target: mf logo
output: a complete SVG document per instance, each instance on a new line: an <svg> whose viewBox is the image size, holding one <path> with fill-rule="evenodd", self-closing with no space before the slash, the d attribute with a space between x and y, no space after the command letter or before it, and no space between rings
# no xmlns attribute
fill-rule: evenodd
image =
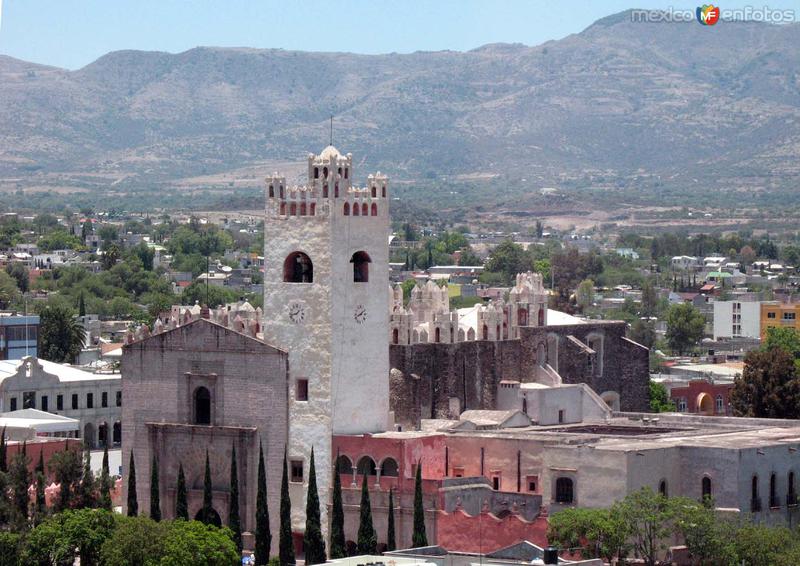
<svg viewBox="0 0 800 566"><path fill-rule="evenodd" d="M699 23L709 26L716 24L720 16L720 8L713 5L704 5L696 9L696 16Z"/></svg>

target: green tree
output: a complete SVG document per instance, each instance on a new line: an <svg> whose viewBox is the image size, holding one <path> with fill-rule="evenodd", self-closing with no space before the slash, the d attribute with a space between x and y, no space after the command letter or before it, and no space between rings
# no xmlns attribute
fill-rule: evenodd
<svg viewBox="0 0 800 566"><path fill-rule="evenodd" d="M154 453L151 459L150 493L150 518L157 522L161 520L160 496L159 475L159 465L157 455Z"/></svg>
<svg viewBox="0 0 800 566"><path fill-rule="evenodd" d="M421 461L419 461L416 469L414 501L413 520L412 547L421 547L428 546L427 534L426 534L422 488Z"/></svg>
<svg viewBox="0 0 800 566"><path fill-rule="evenodd" d="M637 318L630 327L629 336L630 339L651 350L655 344L656 336L655 328L652 322L643 320L641 318Z"/></svg>
<svg viewBox="0 0 800 566"><path fill-rule="evenodd" d="M585 279L578 286L575 293L577 305L583 310L591 306L592 306L594 298L594 282L590 279Z"/></svg>
<svg viewBox="0 0 800 566"><path fill-rule="evenodd" d="M507 285L512 285L517 274L533 270L534 266L533 261L533 257L529 254L519 245L510 240L506 240L497 246L492 252L484 267L488 273L500 274L500 283Z"/></svg>
<svg viewBox="0 0 800 566"><path fill-rule="evenodd" d="M21 535L17 533L7 532L0 531L0 566L18 566L22 563L20 561L21 543Z"/></svg>
<svg viewBox="0 0 800 566"><path fill-rule="evenodd" d="M649 400L650 410L655 413L664 412L674 412L676 409L675 404L670 400L668 392L666 388L662 383L650 380L649 385Z"/></svg>
<svg viewBox="0 0 800 566"><path fill-rule="evenodd" d="M73 505L73 495L79 487L79 483L82 475L81 454L79 451L65 448L65 450L55 453L50 459L48 465L55 480L60 486L59 501L56 506L56 510L61 511L68 509Z"/></svg>
<svg viewBox="0 0 800 566"><path fill-rule="evenodd" d="M131 451L130 455L128 471L128 482L127 505L127 516L134 517L138 515L138 505L136 481L136 474L134 456L133 451Z"/></svg>
<svg viewBox="0 0 800 566"><path fill-rule="evenodd" d="M647 317L651 317L655 315L657 311L658 301L658 297L655 289L651 281L647 280L642 287L641 308L641 315Z"/></svg>
<svg viewBox="0 0 800 566"><path fill-rule="evenodd" d="M218 515L213 508L213 496L211 474L208 450L206 450L205 469L204 475L203 498L203 505L200 511L199 520L205 524L219 526L218 520Z"/></svg>
<svg viewBox="0 0 800 566"><path fill-rule="evenodd" d="M362 481L360 511L360 518L357 542L357 550L359 555L374 555L377 551L377 535L374 526L372 517L370 500L367 480L368 476L365 472Z"/></svg>
<svg viewBox="0 0 800 566"><path fill-rule="evenodd" d="M186 482L182 463L180 463L178 473L175 515L176 519L189 520Z"/></svg>
<svg viewBox="0 0 800 566"><path fill-rule="evenodd" d="M17 287L21 293L27 293L30 285L29 274L29 270L24 264L17 262L12 262L6 265L6 273L15 280Z"/></svg>
<svg viewBox="0 0 800 566"><path fill-rule="evenodd" d="M90 451L87 444L83 452L83 463L82 476L76 494L78 507L83 508L92 508L96 507L96 500L94 475L91 469Z"/></svg>
<svg viewBox="0 0 800 566"><path fill-rule="evenodd" d="M163 544L163 554L158 566L181 566L192 565L237 566L241 563L241 556L238 552L230 532L227 528L219 528L196 521L175 521L170 524L169 530Z"/></svg>
<svg viewBox="0 0 800 566"><path fill-rule="evenodd" d="M705 323L705 318L695 307L688 303L682 303L680 304L671 306L667 314L667 325L666 338L669 345L672 350L682 355L691 348L697 345L704 333Z"/></svg>
<svg viewBox="0 0 800 566"><path fill-rule="evenodd" d="M85 292L81 291L79 299L78 314L79 317L85 317L86 315L86 309L85 304L84 293Z"/></svg>
<svg viewBox="0 0 800 566"><path fill-rule="evenodd" d="M774 349L780 349L792 355L795 359L795 363L800 371L800 333L795 329L791 327L770 327L766 329L766 336L764 341L761 346L761 350L766 351Z"/></svg>
<svg viewBox="0 0 800 566"><path fill-rule="evenodd" d="M337 559L346 557L346 542L344 530L344 515L342 497L342 491L340 474L337 457L337 465L334 466L334 476L332 500L331 522L330 545L330 559Z"/></svg>
<svg viewBox="0 0 800 566"><path fill-rule="evenodd" d="M29 471L30 460L24 450L15 454L11 461L8 472L12 490L13 507L15 512L15 522L20 529L26 529L29 517L29 500L28 489L31 483L31 479Z"/></svg>
<svg viewBox="0 0 800 566"><path fill-rule="evenodd" d="M98 234L103 243L116 241L118 238L118 228L112 225L107 224L100 227Z"/></svg>
<svg viewBox="0 0 800 566"><path fill-rule="evenodd" d="M121 252L119 247L117 244L113 243L104 247L101 262L102 266L105 271L111 270L121 258Z"/></svg>
<svg viewBox="0 0 800 566"><path fill-rule="evenodd" d="M658 562L658 555L666 546L666 541L674 529L675 510L668 502L666 497L655 493L647 486L638 491L631 493L612 507L612 513L618 513L620 518L628 525L629 531L628 539L636 555L642 558L647 566L656 566Z"/></svg>
<svg viewBox="0 0 800 566"><path fill-rule="evenodd" d="M103 509L112 510L112 501L111 496L112 480L110 474L108 455L108 441L104 445L104 449L101 472L99 483L99 497L98 501L99 507Z"/></svg>
<svg viewBox="0 0 800 566"><path fill-rule="evenodd" d="M230 470L230 488L228 516L228 526L232 533L234 541L240 553L242 549L242 540L241 523L239 511L239 484L235 443L232 447Z"/></svg>
<svg viewBox="0 0 800 566"><path fill-rule="evenodd" d="M39 355L44 359L59 363L73 363L81 352L86 336L84 328L75 318L71 309L58 305L47 305L40 313L39 340Z"/></svg>
<svg viewBox="0 0 800 566"><path fill-rule="evenodd" d="M260 441L259 450L258 481L257 489L256 510L255 555L255 562L256 566L266 566L269 560L272 536L270 532L266 477L263 446Z"/></svg>
<svg viewBox="0 0 800 566"><path fill-rule="evenodd" d="M291 565L295 563L295 559L292 536L291 513L291 501L289 496L288 481L288 469L286 449L285 449L283 461L283 468L280 499L280 521L279 544L279 557L281 565Z"/></svg>
<svg viewBox="0 0 800 566"><path fill-rule="evenodd" d="M392 551L396 550L396 538L395 531L394 510L393 489L390 488L389 494L388 507L387 530L387 550Z"/></svg>
<svg viewBox="0 0 800 566"><path fill-rule="evenodd" d="M711 505L705 505L699 502L685 498L670 498L669 502L675 513L675 524L677 532L681 535L692 557L702 564L735 564L734 553L730 542L735 536L731 522L719 518Z"/></svg>
<svg viewBox="0 0 800 566"><path fill-rule="evenodd" d="M22 554L22 563L39 566L67 566L79 559L81 566L100 566L100 550L104 543L111 535L115 527L113 515L109 511L94 509L81 509L77 510L67 510L48 518L29 533Z"/></svg>
<svg viewBox="0 0 800 566"><path fill-rule="evenodd" d="M306 523L304 537L305 563L309 565L316 564L322 564L326 562L325 542L322 534L321 525L320 503L317 488L314 453L313 446L310 457L306 506Z"/></svg>
<svg viewBox="0 0 800 566"><path fill-rule="evenodd" d="M19 299L20 292L15 281L11 276L0 270L0 308L6 308L11 304Z"/></svg>
<svg viewBox="0 0 800 566"><path fill-rule="evenodd" d="M129 517L117 515L115 519L115 527L111 536L106 539L101 548L100 554L102 566L157 566L164 554L164 541L171 528L171 524L167 522L157 522L145 516Z"/></svg>
<svg viewBox="0 0 800 566"><path fill-rule="evenodd" d="M46 481L43 454L43 449L40 449L39 460L35 469L35 477L36 487L34 513L34 525L38 525L47 515L47 509L45 493L45 485Z"/></svg>
<svg viewBox="0 0 800 566"><path fill-rule="evenodd" d="M623 559L627 556L629 530L628 526L619 514L606 509L568 508L556 513L549 518L547 537L549 542L563 548L582 548L581 553L584 559L601 558L607 562L617 559Z"/></svg>
<svg viewBox="0 0 800 566"><path fill-rule="evenodd" d="M743 373L735 378L733 387L730 393L730 403L733 413L738 416L769 418L798 418L800 414L800 379L794 357L783 349L777 347L761 351L751 351L746 355Z"/></svg>

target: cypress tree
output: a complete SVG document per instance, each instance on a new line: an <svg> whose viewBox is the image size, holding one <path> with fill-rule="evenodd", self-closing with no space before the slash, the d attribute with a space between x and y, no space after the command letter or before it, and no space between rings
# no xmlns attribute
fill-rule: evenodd
<svg viewBox="0 0 800 566"><path fill-rule="evenodd" d="M362 489L360 507L360 521L358 533L357 550L359 555L374 555L377 551L377 537L372 518L370 501L367 482L367 474L364 473L362 483Z"/></svg>
<svg viewBox="0 0 800 566"><path fill-rule="evenodd" d="M131 450L130 456L128 474L127 516L133 517L138 515L138 503L136 489L136 477L134 456Z"/></svg>
<svg viewBox="0 0 800 566"><path fill-rule="evenodd" d="M82 291L79 298L79 316L81 317L85 317L86 313L84 295L83 291Z"/></svg>
<svg viewBox="0 0 800 566"><path fill-rule="evenodd" d="M427 536L426 534L424 513L422 491L421 468L421 460L417 466L415 482L414 507L413 518L413 524L412 547L416 548L428 546Z"/></svg>
<svg viewBox="0 0 800 566"><path fill-rule="evenodd" d="M185 477L182 465L180 462L179 467L177 485L175 516L176 519L183 519L188 521L189 517L188 512L187 491Z"/></svg>
<svg viewBox="0 0 800 566"><path fill-rule="evenodd" d="M338 462L334 470L334 482L332 500L332 516L331 531L330 554L330 559L346 558L346 544L344 530L344 517L342 499L341 482Z"/></svg>
<svg viewBox="0 0 800 566"><path fill-rule="evenodd" d="M230 490L229 501L228 526L233 534L233 539L240 553L242 550L242 541L241 524L239 512L239 485L235 443L232 450L230 473Z"/></svg>
<svg viewBox="0 0 800 566"><path fill-rule="evenodd" d="M390 487L388 507L387 534L387 550L392 551L396 549L396 541L394 517L394 512L393 491Z"/></svg>
<svg viewBox="0 0 800 566"><path fill-rule="evenodd" d="M155 521L161 521L160 497L159 476L159 467L157 455L154 452L151 462L150 493L150 518Z"/></svg>
<svg viewBox="0 0 800 566"><path fill-rule="evenodd" d="M79 486L78 500L80 508L93 508L96 506L95 487L94 475L91 469L90 451L87 444L83 454L83 470L81 480Z"/></svg>
<svg viewBox="0 0 800 566"><path fill-rule="evenodd" d="M6 432L6 426L4 426L2 430L2 434L0 436L0 472L4 473L8 472L7 457Z"/></svg>
<svg viewBox="0 0 800 566"><path fill-rule="evenodd" d="M280 564L283 566L295 564L295 559L292 536L291 513L291 504L288 487L288 469L286 449L285 448L283 463L283 469L281 486L280 507L279 557Z"/></svg>
<svg viewBox="0 0 800 566"><path fill-rule="evenodd" d="M212 486L208 450L206 450L205 472L204 479L203 501L203 505L200 516L200 521L207 524L214 525L213 514Z"/></svg>
<svg viewBox="0 0 800 566"><path fill-rule="evenodd" d="M30 485L30 475L28 470L29 460L24 450L15 455L12 459L9 471L9 477L12 489L12 498L19 522L19 526L26 525L29 517L29 502L28 489Z"/></svg>
<svg viewBox="0 0 800 566"><path fill-rule="evenodd" d="M35 469L36 483L36 493L35 498L34 521L37 525L44 517L47 511L45 493L45 473L43 457L43 448L40 452L40 457Z"/></svg>
<svg viewBox="0 0 800 566"><path fill-rule="evenodd" d="M312 446L310 459L307 494L306 509L306 523L304 536L305 562L307 565L322 564L326 562L325 542L321 530L321 520L320 505L317 487L315 465L314 451Z"/></svg>
<svg viewBox="0 0 800 566"><path fill-rule="evenodd" d="M258 477L257 492L256 513L255 552L255 562L256 566L267 566L269 559L272 538L270 530L268 505L267 500L267 487L263 449L263 446L260 441L259 454Z"/></svg>
<svg viewBox="0 0 800 566"><path fill-rule="evenodd" d="M111 479L108 458L108 443L105 443L100 480L100 484L99 505L101 509L112 510L112 504L110 491L111 489Z"/></svg>

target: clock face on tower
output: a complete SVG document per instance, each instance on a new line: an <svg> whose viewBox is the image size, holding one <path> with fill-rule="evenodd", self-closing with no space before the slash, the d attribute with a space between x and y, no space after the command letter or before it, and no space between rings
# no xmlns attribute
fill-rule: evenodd
<svg viewBox="0 0 800 566"><path fill-rule="evenodd" d="M358 324L362 324L367 319L367 313L366 309L363 305L359 305L355 307L354 315L354 319Z"/></svg>
<svg viewBox="0 0 800 566"><path fill-rule="evenodd" d="M304 321L306 314L306 309L302 304L298 303L292 303L289 305L288 314L289 318L293 323L298 324L302 323Z"/></svg>

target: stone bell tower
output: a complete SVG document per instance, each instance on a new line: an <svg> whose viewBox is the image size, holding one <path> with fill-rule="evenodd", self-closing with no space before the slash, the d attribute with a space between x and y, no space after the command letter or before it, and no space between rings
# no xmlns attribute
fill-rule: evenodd
<svg viewBox="0 0 800 566"><path fill-rule="evenodd" d="M343 155L331 145L319 154L308 156L308 183L304 186L286 186L285 178L277 174L267 178L264 256L264 340L289 352L290 387L288 456L293 470L306 480L309 452L314 446L320 496L326 502L332 464L330 450L332 434L354 434L384 431L389 427L389 350L386 338L389 334L388 259L388 178L380 173L368 176L366 186L358 187L353 183L353 155ZM291 488L296 521L300 520L304 490Z"/></svg>

